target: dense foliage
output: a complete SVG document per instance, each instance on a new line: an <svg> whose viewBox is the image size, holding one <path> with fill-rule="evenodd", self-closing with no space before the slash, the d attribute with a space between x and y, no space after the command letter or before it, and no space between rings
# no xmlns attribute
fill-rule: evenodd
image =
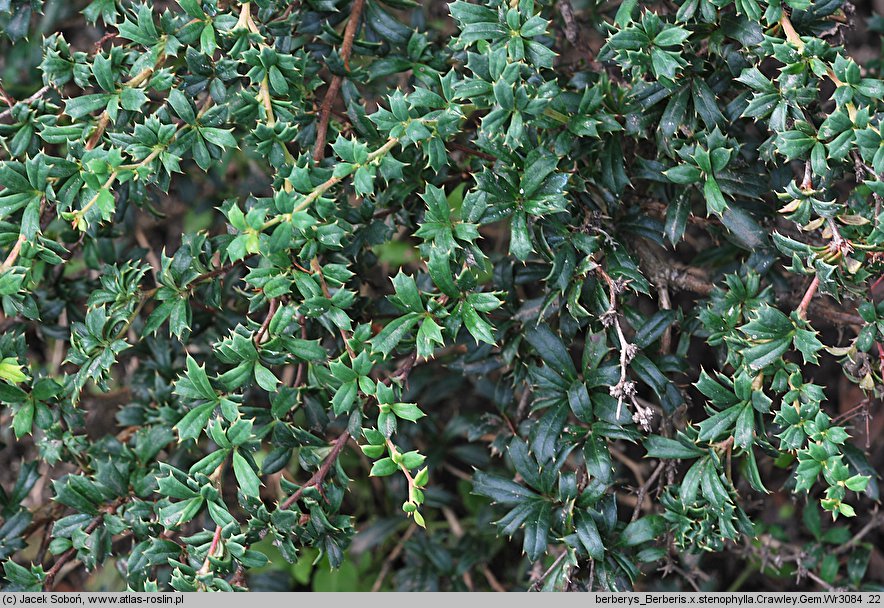
<svg viewBox="0 0 884 608"><path fill-rule="evenodd" d="M0 400L3 404L0 549L6 589L409 589L880 589L883 583L878 478L883 451L868 440L882 429L872 416L884 391L884 308L873 292L884 272L884 146L879 41L848 45L866 17L844 0L685 0L665 1L494 0L416 3L411 0L0 0L2 112L0 123Z"/></svg>

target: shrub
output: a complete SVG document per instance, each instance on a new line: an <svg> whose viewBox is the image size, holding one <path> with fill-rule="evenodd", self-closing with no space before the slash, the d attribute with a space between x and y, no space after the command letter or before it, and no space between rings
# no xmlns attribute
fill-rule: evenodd
<svg viewBox="0 0 884 608"><path fill-rule="evenodd" d="M7 590L53 589L64 579L76 588L154 590L340 588L459 589L570 589L881 588L880 557L877 467L867 456L884 370L884 308L871 293L882 273L884 172L881 61L856 62L841 40L858 17L842 0L689 0L676 2L499 0L418 4L409 0L180 0L176 2L9 0L0 3L4 53L0 214L2 322L0 381L6 448L0 548Z"/></svg>

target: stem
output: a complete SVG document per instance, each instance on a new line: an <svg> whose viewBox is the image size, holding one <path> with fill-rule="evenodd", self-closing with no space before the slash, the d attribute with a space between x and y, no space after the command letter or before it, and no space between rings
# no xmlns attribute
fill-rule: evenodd
<svg viewBox="0 0 884 608"><path fill-rule="evenodd" d="M315 188L294 208L292 213L281 214L264 223L261 229L262 231L274 226L284 221L290 221L293 213L303 211L319 198L331 188L342 181L345 177L335 177L333 176ZM384 145L369 154L367 159L366 164L373 162L387 153L399 142L398 138L391 137Z"/></svg>
<svg viewBox="0 0 884 608"><path fill-rule="evenodd" d="M203 564L198 573L198 575L203 575L209 573L211 566L210 559L214 554L216 552L221 540L222 526L218 525L217 524L212 541Z"/></svg>
<svg viewBox="0 0 884 608"><path fill-rule="evenodd" d="M269 302L269 306L267 314L255 336L254 341L256 346L260 345L261 341L269 326L269 325L273 318L278 306L278 302L277 298L271 298Z"/></svg>
<svg viewBox="0 0 884 608"><path fill-rule="evenodd" d="M123 327L119 330L115 336L115 340L122 339L127 332L149 298L148 294L149 292L145 292L137 305L126 321ZM155 294L155 290L150 290L152 291L151 295Z"/></svg>
<svg viewBox="0 0 884 608"><path fill-rule="evenodd" d="M95 148L105 131L111 119L106 111L101 113L101 116L97 124L95 130L85 145L86 150L91 150Z"/></svg>
<svg viewBox="0 0 884 608"><path fill-rule="evenodd" d="M311 270L317 274L319 278L322 291L325 298L331 300L331 294L324 277L318 258L314 257L311 261ZM343 342L348 354L352 360L356 360L356 355L349 343L351 336L346 330L340 328L340 333Z"/></svg>
<svg viewBox="0 0 884 608"><path fill-rule="evenodd" d="M285 510L291 507L302 496L304 491L310 487L319 486L324 480L342 450L350 437L349 432L345 431L335 441L332 445L332 449L320 467L306 483L280 505L279 508Z"/></svg>
<svg viewBox="0 0 884 608"><path fill-rule="evenodd" d="M244 2L241 7L241 8L238 20L233 29L233 30L242 29L249 29L250 13L250 2Z"/></svg>
<svg viewBox="0 0 884 608"><path fill-rule="evenodd" d="M557 566L558 566L568 553L567 547L555 560L549 568L532 584L531 589L536 591L540 589L542 584L545 579L547 579Z"/></svg>
<svg viewBox="0 0 884 608"><path fill-rule="evenodd" d="M260 84L259 98L264 106L267 117L267 122L268 126L273 126L275 123L275 118L272 106L272 102L269 87L269 75L265 75Z"/></svg>
<svg viewBox="0 0 884 608"><path fill-rule="evenodd" d="M408 498L409 502L414 501L414 491L415 487L414 483L414 479L407 467L401 463L397 465L406 477L408 485ZM391 458L396 455L400 454L395 445L390 439L386 439L386 444L390 452Z"/></svg>
<svg viewBox="0 0 884 608"><path fill-rule="evenodd" d="M22 245L28 239L22 234L20 234L9 254L0 267L0 271L5 271L14 265L21 250Z"/></svg>
<svg viewBox="0 0 884 608"><path fill-rule="evenodd" d="M321 106L319 123L317 129L317 134L313 150L313 157L316 162L322 161L327 132L333 100L338 96L343 79L341 75L334 75L323 99ZM346 70L349 71L349 59L352 52L353 43L364 5L364 0L354 0L351 9L349 20L345 29L340 55Z"/></svg>
<svg viewBox="0 0 884 608"><path fill-rule="evenodd" d="M144 81L151 77L154 73L155 67L150 67L143 70L131 79L125 83L125 87L134 88L144 83Z"/></svg>
<svg viewBox="0 0 884 608"><path fill-rule="evenodd" d="M650 476L640 487L636 495L636 503L631 517L630 522L634 522L638 517L641 511L645 496L652 485L657 479L660 476L666 465L666 461L661 461L657 466Z"/></svg>
<svg viewBox="0 0 884 608"><path fill-rule="evenodd" d="M76 214L78 218L83 216L97 201L102 191L110 188L118 175L117 171L114 171L109 177L99 190Z"/></svg>
<svg viewBox="0 0 884 608"><path fill-rule="evenodd" d="M629 352L629 345L620 324L617 309L617 288L612 278L599 266L596 270L601 275L608 287L609 295L609 308L604 315L611 320L607 325L614 325L620 345L619 363L620 371L619 381L612 389L612 396L617 396L618 402L616 416L619 420L622 409L623 402L628 392L627 388L630 384L627 378L628 365L632 358ZM616 395L614 393L616 388Z"/></svg>
<svg viewBox="0 0 884 608"><path fill-rule="evenodd" d="M807 289L796 311L799 317L803 319L806 319L807 310L811 301L815 294L819 285L819 277L815 276L813 280Z"/></svg>
<svg viewBox="0 0 884 608"><path fill-rule="evenodd" d="M796 47L799 52L803 52L805 45L800 36L792 24L784 9L779 22L788 41ZM835 74L831 68L827 68L827 76L837 88L845 85ZM847 111L850 118L853 121L856 115L856 108L853 103L848 102L844 106Z"/></svg>
<svg viewBox="0 0 884 608"><path fill-rule="evenodd" d="M19 103L30 104L39 99L52 88L48 85L41 88L29 97ZM0 120L3 120L10 116L12 112L12 107L11 107L1 113L0 114Z"/></svg>
<svg viewBox="0 0 884 608"><path fill-rule="evenodd" d="M86 203L83 208L76 212L76 218L74 222L75 227L78 222L79 218L83 217L88 210L97 202L102 190L111 188L118 175L118 171L129 171L136 170L152 162L163 150L158 148L152 151L149 155L142 160L136 163L124 165L120 165L109 177L98 192Z"/></svg>
<svg viewBox="0 0 884 608"><path fill-rule="evenodd" d="M806 46L792 24L789 17L784 10L780 19L780 24L786 37L787 41L796 46L799 51L803 51Z"/></svg>
<svg viewBox="0 0 884 608"><path fill-rule="evenodd" d="M807 191L811 190L813 186L812 179L812 166L809 160L805 162L804 176L800 187L802 191Z"/></svg>
<svg viewBox="0 0 884 608"><path fill-rule="evenodd" d="M43 585L43 590L48 592L52 590L55 579L64 565L72 559L77 554L77 549L71 548L59 557L55 562L50 570L46 574ZM101 513L94 517L88 525L84 529L84 533L88 535L95 531L102 522L105 514L114 514L125 499L121 498L112 503Z"/></svg>
<svg viewBox="0 0 884 608"><path fill-rule="evenodd" d="M15 101L5 90L1 85L0 87L0 97L7 106L11 108L15 105Z"/></svg>
<svg viewBox="0 0 884 608"><path fill-rule="evenodd" d="M139 162L125 165L121 165L117 170L136 170L142 167L147 165L160 155L163 149L159 148L155 148L149 155Z"/></svg>

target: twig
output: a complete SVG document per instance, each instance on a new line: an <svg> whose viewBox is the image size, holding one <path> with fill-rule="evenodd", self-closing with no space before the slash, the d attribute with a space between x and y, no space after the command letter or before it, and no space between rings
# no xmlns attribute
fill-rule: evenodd
<svg viewBox="0 0 884 608"><path fill-rule="evenodd" d="M404 534L385 560L381 570L372 587L372 592L379 592L383 582L391 569L393 563L399 556L402 552L405 544L415 532L417 528L417 524L412 524Z"/></svg>
<svg viewBox="0 0 884 608"><path fill-rule="evenodd" d="M333 176L316 187L299 203L294 207L293 212L278 215L264 223L261 229L262 231L274 226L284 221L289 221L294 213L300 212L306 209L332 187L344 180L344 176L340 177ZM365 164L369 164L381 158L393 148L399 142L398 138L391 137L384 145L369 154Z"/></svg>
<svg viewBox="0 0 884 608"><path fill-rule="evenodd" d="M212 541L203 564L198 573L198 574L202 575L206 574L210 571L211 567L210 559L216 551L220 542L222 531L222 526L218 525L217 524Z"/></svg>
<svg viewBox="0 0 884 608"><path fill-rule="evenodd" d="M269 302L268 312L255 336L254 341L256 346L260 345L261 341L265 334L273 318L278 306L278 302L277 298L271 298Z"/></svg>
<svg viewBox="0 0 884 608"><path fill-rule="evenodd" d="M830 592L835 590L835 588L817 575L813 572L809 570L805 570L804 573L807 577L814 581L824 588L825 590Z"/></svg>
<svg viewBox="0 0 884 608"><path fill-rule="evenodd" d="M879 513L876 506L871 518L850 540L836 548L834 552L836 555L845 553L855 546L868 534L875 529L884 525L884 514Z"/></svg>
<svg viewBox="0 0 884 608"><path fill-rule="evenodd" d="M562 552L545 572L532 583L531 590L535 591L539 590L542 583L554 570L565 557L568 553L567 549Z"/></svg>
<svg viewBox="0 0 884 608"><path fill-rule="evenodd" d="M495 156L465 145L454 142L446 142L448 147L490 162L494 162L498 160Z"/></svg>
<svg viewBox="0 0 884 608"><path fill-rule="evenodd" d="M807 191L813 188L812 178L812 165L809 160L805 162L804 175L803 180L800 187L802 191Z"/></svg>
<svg viewBox="0 0 884 608"><path fill-rule="evenodd" d="M482 572L484 576L492 589L496 592L507 593L507 589L503 586L490 569L488 565L486 564L482 566Z"/></svg>
<svg viewBox="0 0 884 608"><path fill-rule="evenodd" d="M96 53L100 52L102 47L104 43L117 37L119 33L112 32L108 32L101 37L94 45L94 52Z"/></svg>
<svg viewBox="0 0 884 608"><path fill-rule="evenodd" d="M323 159L326 138L332 104L339 92L344 78L339 75L334 75L331 81L321 104L319 123L317 127L317 133L313 151L313 159L318 162ZM357 28L360 20L365 0L354 0L351 9L351 13L344 33L340 56L344 64L345 69L349 72L349 61Z"/></svg>
<svg viewBox="0 0 884 608"><path fill-rule="evenodd" d="M621 326L617 309L617 296L625 287L626 283L622 280L614 281L600 266L595 269L607 283L609 292L609 308L601 317L602 324L606 327L614 326L618 337L620 353L619 361L620 367L620 375L618 383L608 389L611 396L618 399L616 416L619 420L623 403L627 397L632 403L634 408L633 421L640 425L645 431L650 431L653 418L653 411L642 406L636 399L636 383L628 379L627 374L628 366L638 352L638 346L627 341Z"/></svg>
<svg viewBox="0 0 884 608"><path fill-rule="evenodd" d="M13 97L9 95L4 88L0 85L0 96L6 105L11 108L15 105L15 101Z"/></svg>
<svg viewBox="0 0 884 608"><path fill-rule="evenodd" d="M320 485L328 474L340 453L350 437L349 431L344 431L335 441L330 452L319 468L304 485L278 506L285 511L299 500L306 489Z"/></svg>
<svg viewBox="0 0 884 608"><path fill-rule="evenodd" d="M306 363L302 361L298 364L297 371L293 386L295 389L302 385L306 371ZM300 313L297 319L300 326L301 339L305 340L307 339L306 318Z"/></svg>
<svg viewBox="0 0 884 608"><path fill-rule="evenodd" d="M647 480L642 484L637 493L637 501L632 514L630 521L635 521L638 517L647 492L663 471L666 465L666 461L661 461Z"/></svg>
<svg viewBox="0 0 884 608"><path fill-rule="evenodd" d="M814 278L808 287L803 297L796 310L799 317L803 319L806 319L808 307L816 292L819 285L819 277L814 275Z"/></svg>
<svg viewBox="0 0 884 608"><path fill-rule="evenodd" d="M77 554L77 549L71 548L59 557L45 576L43 586L43 591L51 591L53 587L55 580L63 566L72 559ZM103 521L105 514L114 514L119 507L124 502L124 498L119 498L110 505L101 513L93 518L93 519L83 530L87 536L96 530Z"/></svg>
<svg viewBox="0 0 884 608"><path fill-rule="evenodd" d="M328 287L321 267L317 258L315 256L311 261L311 270L317 274L319 278L321 287L324 297L330 300L332 296ZM343 329L340 329L340 333L346 350L352 361L356 359L356 355L349 343L350 337L349 332Z"/></svg>
<svg viewBox="0 0 884 608"><path fill-rule="evenodd" d="M85 147L86 150L91 150L95 148L105 131L110 121L110 116L105 110L101 115L97 124L95 130L88 140Z"/></svg>
<svg viewBox="0 0 884 608"><path fill-rule="evenodd" d="M28 239L21 233L6 258L0 267L0 272L7 270L14 265L23 244Z"/></svg>
<svg viewBox="0 0 884 608"><path fill-rule="evenodd" d="M19 103L30 104L39 99L47 92L52 88L48 85L43 87L26 99ZM1 113L0 114L0 120L3 120L11 116L12 111L13 107L11 107Z"/></svg>

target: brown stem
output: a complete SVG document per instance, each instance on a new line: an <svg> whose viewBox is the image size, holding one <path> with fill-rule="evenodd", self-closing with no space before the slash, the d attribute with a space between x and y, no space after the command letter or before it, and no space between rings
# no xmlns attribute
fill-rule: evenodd
<svg viewBox="0 0 884 608"><path fill-rule="evenodd" d="M271 298L269 304L268 312L255 336L254 341L256 346L259 345L269 326L269 325L273 318L278 306L278 300L275 298Z"/></svg>
<svg viewBox="0 0 884 608"><path fill-rule="evenodd" d="M110 118L107 112L103 112L92 135L87 142L85 147L87 151L95 148L105 131L109 123Z"/></svg>
<svg viewBox="0 0 884 608"><path fill-rule="evenodd" d="M15 101L13 97L9 95L4 88L0 85L0 96L3 100L6 105L11 108L15 105Z"/></svg>
<svg viewBox="0 0 884 608"><path fill-rule="evenodd" d="M645 496L653 483L655 482L662 472L666 465L666 461L661 461L652 473L650 477L642 484L637 493L636 498L636 503L630 521L632 522L637 519L643 505Z"/></svg>
<svg viewBox="0 0 884 608"><path fill-rule="evenodd" d="M326 282L320 265L318 260L315 256L311 261L311 270L317 274L319 278L321 287L324 297L330 300L332 296ZM349 343L350 335L346 330L341 329L340 332L346 350L351 359L355 359L356 355Z"/></svg>
<svg viewBox="0 0 884 608"><path fill-rule="evenodd" d="M417 529L417 525L412 524L406 531L386 558L382 567L372 587L372 593L380 592L382 586L385 579L391 570L394 562L401 554L404 548L405 543L407 542Z"/></svg>
<svg viewBox="0 0 884 608"><path fill-rule="evenodd" d="M43 87L26 99L21 102L22 103L29 104L41 98L47 92L52 88L48 85ZM0 120L3 120L11 116L12 107L11 107L6 110L0 114Z"/></svg>
<svg viewBox="0 0 884 608"><path fill-rule="evenodd" d="M812 189L813 184L812 181L812 166L809 160L805 162L804 175L800 188L805 191Z"/></svg>
<svg viewBox="0 0 884 608"><path fill-rule="evenodd" d="M303 384L306 371L306 365L303 361L298 364L297 371L293 386L294 388L298 388ZM307 336L306 319L303 315L299 315L297 319L300 326L300 336L302 340L307 340Z"/></svg>
<svg viewBox="0 0 884 608"><path fill-rule="evenodd" d="M835 554L842 554L848 551L858 544L864 537L877 528L884 525L884 514L878 513L877 506L872 514L872 518L848 541L838 547L834 551Z"/></svg>
<svg viewBox="0 0 884 608"><path fill-rule="evenodd" d="M73 559L77 552L77 549L71 548L59 557L55 562L50 570L46 574L43 586L44 591L51 591L54 585L55 579L64 565ZM92 521L83 529L87 536L96 530L103 521L105 514L113 514L125 500L123 498L119 498L108 506L106 510L94 517Z"/></svg>
<svg viewBox="0 0 884 608"><path fill-rule="evenodd" d="M93 48L95 53L98 53L106 42L115 38L118 36L118 33L112 32L108 32L101 37L95 44Z"/></svg>
<svg viewBox="0 0 884 608"><path fill-rule="evenodd" d="M0 271L5 271L15 264L23 243L28 239L22 234L20 234L9 254L0 267Z"/></svg>
<svg viewBox="0 0 884 608"><path fill-rule="evenodd" d="M447 146L452 149L460 151L466 154L474 156L490 162L494 162L498 160L495 156L465 145L454 142L447 142Z"/></svg>
<svg viewBox="0 0 884 608"><path fill-rule="evenodd" d="M350 436L349 432L345 430L335 441L332 445L332 449L320 467L311 477L306 483L282 503L280 504L279 508L284 510L289 508L299 500L303 494L308 488L320 485L324 480L330 471L336 461L338 456L346 444Z"/></svg>
<svg viewBox="0 0 884 608"><path fill-rule="evenodd" d="M222 526L218 525L217 524L212 541L203 564L198 574L207 574L210 570L211 566L210 557L212 557L216 551L221 539Z"/></svg>
<svg viewBox="0 0 884 608"><path fill-rule="evenodd" d="M313 159L318 162L324 157L325 144L332 103L338 95L343 80L341 75L334 75L331 81L321 104L319 123L317 127L317 134L313 151ZM346 70L349 71L349 61L357 28L360 20L365 0L354 0L349 20L345 29L340 55Z"/></svg>
<svg viewBox="0 0 884 608"><path fill-rule="evenodd" d="M819 279L816 275L807 289L803 297L796 310L799 317L806 320L807 310L819 286Z"/></svg>

